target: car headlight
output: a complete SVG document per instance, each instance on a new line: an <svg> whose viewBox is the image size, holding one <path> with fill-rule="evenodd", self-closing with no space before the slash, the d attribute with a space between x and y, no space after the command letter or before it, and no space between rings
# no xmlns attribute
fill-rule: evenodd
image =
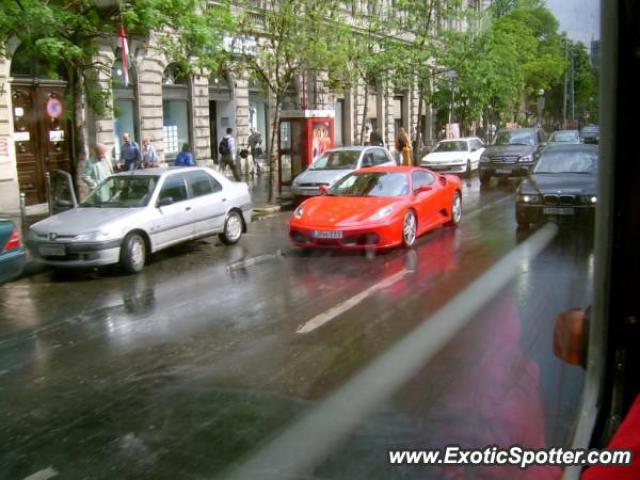
<svg viewBox="0 0 640 480"><path fill-rule="evenodd" d="M589 204L593 205L597 203L597 196L593 195L588 195L586 196L582 196L581 198L581 202L584 204Z"/></svg>
<svg viewBox="0 0 640 480"><path fill-rule="evenodd" d="M294 212L294 217L297 219L301 219L303 215L304 211L304 207L301 205L302 206L298 206Z"/></svg>
<svg viewBox="0 0 640 480"><path fill-rule="evenodd" d="M517 194L516 201L519 203L536 203L540 201L540 195L532 194Z"/></svg>
<svg viewBox="0 0 640 480"><path fill-rule="evenodd" d="M521 156L518 160L518 162L532 162L533 160L533 159L532 155L523 155L525 156Z"/></svg>
<svg viewBox="0 0 640 480"><path fill-rule="evenodd" d="M108 239L111 235L107 232L101 231L95 231L77 235L73 239L73 241L100 241Z"/></svg>
<svg viewBox="0 0 640 480"><path fill-rule="evenodd" d="M393 211L393 207L388 206L383 208L379 210L368 219L373 220L379 220L386 217L392 213Z"/></svg>

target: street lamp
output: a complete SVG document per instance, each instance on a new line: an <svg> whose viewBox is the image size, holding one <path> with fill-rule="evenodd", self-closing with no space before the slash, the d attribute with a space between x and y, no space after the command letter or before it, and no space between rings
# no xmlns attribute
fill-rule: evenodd
<svg viewBox="0 0 640 480"><path fill-rule="evenodd" d="M538 114L538 122L540 127L544 126L543 125L543 112L545 104L545 98L544 96L545 92L542 88L537 91L538 98L537 102Z"/></svg>

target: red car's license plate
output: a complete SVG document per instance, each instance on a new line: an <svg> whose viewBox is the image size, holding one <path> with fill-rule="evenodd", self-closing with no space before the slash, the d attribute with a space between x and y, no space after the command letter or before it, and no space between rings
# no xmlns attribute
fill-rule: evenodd
<svg viewBox="0 0 640 480"><path fill-rule="evenodd" d="M313 232L313 236L314 238L323 239L342 239L343 237L343 232L339 231L332 231L314 230Z"/></svg>

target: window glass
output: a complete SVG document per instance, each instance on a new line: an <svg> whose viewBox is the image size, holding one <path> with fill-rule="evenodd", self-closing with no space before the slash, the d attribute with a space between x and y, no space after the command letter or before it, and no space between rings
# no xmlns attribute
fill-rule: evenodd
<svg viewBox="0 0 640 480"><path fill-rule="evenodd" d="M134 101L130 99L114 99L114 160L121 160L121 154L122 134L128 131L131 139L137 141L135 137L136 134L134 110Z"/></svg>
<svg viewBox="0 0 640 480"><path fill-rule="evenodd" d="M433 184L435 180L434 176L430 173L425 171L417 171L412 174L413 188L414 191L420 187Z"/></svg>
<svg viewBox="0 0 640 480"><path fill-rule="evenodd" d="M191 172L186 175L190 184L192 193L194 197L197 197L210 194L213 190L209 175L202 171L198 171L194 172Z"/></svg>
<svg viewBox="0 0 640 480"><path fill-rule="evenodd" d="M186 200L188 196L183 174L179 174L177 175L172 175L166 178L159 195L159 201L170 197L175 202Z"/></svg>
<svg viewBox="0 0 640 480"><path fill-rule="evenodd" d="M312 163L311 170L327 170L352 169L356 168L358 159L360 155L360 151L354 150L346 150L342 151L333 151L324 153Z"/></svg>
<svg viewBox="0 0 640 480"><path fill-rule="evenodd" d="M386 162L390 161L389 157L386 154L384 150L380 149L375 149L373 153L374 161L374 165L378 165L386 163Z"/></svg>
<svg viewBox="0 0 640 480"><path fill-rule="evenodd" d="M185 143L190 143L189 138L189 103L185 100L163 100L163 120L165 156L169 161L175 159L181 147Z"/></svg>
<svg viewBox="0 0 640 480"><path fill-rule="evenodd" d="M401 173L362 172L348 175L334 185L329 191L330 195L362 197L386 197L406 195L409 191L407 174Z"/></svg>

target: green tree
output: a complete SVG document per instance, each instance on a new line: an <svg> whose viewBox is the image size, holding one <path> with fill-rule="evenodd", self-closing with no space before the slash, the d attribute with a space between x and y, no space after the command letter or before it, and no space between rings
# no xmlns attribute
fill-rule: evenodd
<svg viewBox="0 0 640 480"><path fill-rule="evenodd" d="M281 106L296 74L306 71L332 71L338 68L343 68L344 58L334 47L332 40L335 34L335 26L338 22L340 2L332 0L268 0L262 3L262 8L256 8L256 2L246 0L235 2L240 9L235 40L232 49L237 60L250 68L254 77L260 81L275 98L274 113L269 150L270 171L274 173L276 164L275 148ZM269 201L273 201L275 176L274 174L269 185Z"/></svg>

